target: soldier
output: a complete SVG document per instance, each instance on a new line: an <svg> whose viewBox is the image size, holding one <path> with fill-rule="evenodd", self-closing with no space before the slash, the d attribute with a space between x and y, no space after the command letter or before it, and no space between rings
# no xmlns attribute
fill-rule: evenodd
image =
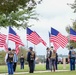
<svg viewBox="0 0 76 75"><path fill-rule="evenodd" d="M74 52L72 45L70 48L69 55L70 67L71 72L73 70L75 70L75 50Z"/></svg>
<svg viewBox="0 0 76 75"><path fill-rule="evenodd" d="M33 73L34 71L35 59L36 55L35 57L35 52L33 51L33 47L29 47L29 51L30 50L27 55L27 60L29 67L29 73Z"/></svg>
<svg viewBox="0 0 76 75"><path fill-rule="evenodd" d="M13 75L13 59L14 55L12 51L11 52L11 48L8 48L8 52L5 57L5 61L8 67L8 75Z"/></svg>

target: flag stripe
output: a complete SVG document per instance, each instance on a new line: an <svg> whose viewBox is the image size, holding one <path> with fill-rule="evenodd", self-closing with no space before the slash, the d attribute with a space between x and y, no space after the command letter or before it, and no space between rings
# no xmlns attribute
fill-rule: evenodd
<svg viewBox="0 0 76 75"><path fill-rule="evenodd" d="M19 44L15 43L16 48L15 46L16 54L18 55L20 50L19 49Z"/></svg>
<svg viewBox="0 0 76 75"><path fill-rule="evenodd" d="M53 42L54 49L56 50L61 46L55 42Z"/></svg>
<svg viewBox="0 0 76 75"><path fill-rule="evenodd" d="M39 38L35 32L32 32L29 36L27 33L27 40L31 42L36 45L40 43L40 42Z"/></svg>
<svg viewBox="0 0 76 75"><path fill-rule="evenodd" d="M51 31L50 42L55 42L59 44L62 48L64 48L68 42L68 38L63 35L59 32L53 28L51 28Z"/></svg>
<svg viewBox="0 0 76 75"><path fill-rule="evenodd" d="M10 26L9 29L8 39L20 45L24 46L24 45L21 40L20 38L16 33Z"/></svg>
<svg viewBox="0 0 76 75"><path fill-rule="evenodd" d="M68 42L68 40L64 35L63 37L60 33L56 36L52 36L52 34L50 40L51 42L55 42L58 43L63 49L65 47Z"/></svg>
<svg viewBox="0 0 76 75"><path fill-rule="evenodd" d="M8 36L4 34L0 34L0 47L4 47L6 51L8 50L8 46L6 42L6 37Z"/></svg>
<svg viewBox="0 0 76 75"><path fill-rule="evenodd" d="M19 36L16 36L12 34L9 34L8 39L15 42L21 44L19 45L23 45L23 44L20 39Z"/></svg>
<svg viewBox="0 0 76 75"><path fill-rule="evenodd" d="M76 36L71 34L70 35L70 40L76 41Z"/></svg>

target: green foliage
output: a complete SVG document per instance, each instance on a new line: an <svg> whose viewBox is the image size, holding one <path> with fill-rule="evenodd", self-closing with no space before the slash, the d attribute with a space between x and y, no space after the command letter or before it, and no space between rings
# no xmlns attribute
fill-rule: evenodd
<svg viewBox="0 0 76 75"><path fill-rule="evenodd" d="M19 27L26 28L27 27L30 19L34 19L37 20L37 17L34 15L38 14L35 12L35 7L36 9L37 4L40 4L42 0L37 0L39 1L33 0L0 0L0 27L5 27L10 26L14 27L13 26L17 28L21 28Z"/></svg>
<svg viewBox="0 0 76 75"><path fill-rule="evenodd" d="M14 11L18 11L19 7L21 9L27 8L29 11L33 9L33 7L34 7L38 4L36 3L40 3L41 0L38 1L38 2L35 0L0 0L0 14L5 13L3 14L8 14L12 12L12 11L16 12Z"/></svg>
<svg viewBox="0 0 76 75"><path fill-rule="evenodd" d="M21 28L26 28L28 24L30 19L34 19L37 20L36 16L36 12L35 14L34 10L29 11L26 9L22 10L20 10L14 13L15 12L11 12L8 16L8 17L4 14L0 15L0 27L1 27L13 26L11 27L15 26L16 28L23 27Z"/></svg>
<svg viewBox="0 0 76 75"><path fill-rule="evenodd" d="M67 46L68 50L70 46L74 46L72 47L76 48L76 42L71 40L70 39ZM70 38L69 39L70 34L69 36L70 29L70 25L69 27L66 27L66 30L68 34L67 38L68 37L69 40ZM76 31L76 21L74 21L72 27L71 28Z"/></svg>
<svg viewBox="0 0 76 75"><path fill-rule="evenodd" d="M0 65L4 65L5 63L5 57L6 53L3 49L1 52L0 50ZM26 58L27 50L25 48L21 47L20 46L20 51L18 55L18 63L20 63L19 59L22 53L24 56L26 62Z"/></svg>
<svg viewBox="0 0 76 75"><path fill-rule="evenodd" d="M19 59L22 54L23 54L24 58L26 59L27 50L25 48L21 47L20 46L20 50L18 56Z"/></svg>
<svg viewBox="0 0 76 75"><path fill-rule="evenodd" d="M68 3L67 6L68 4L71 8L72 9L74 10L74 13L76 13L76 0L74 0L74 3Z"/></svg>
<svg viewBox="0 0 76 75"><path fill-rule="evenodd" d="M6 55L5 51L1 50L3 51L0 51L0 66L1 64L5 64L4 58L5 60L5 53Z"/></svg>

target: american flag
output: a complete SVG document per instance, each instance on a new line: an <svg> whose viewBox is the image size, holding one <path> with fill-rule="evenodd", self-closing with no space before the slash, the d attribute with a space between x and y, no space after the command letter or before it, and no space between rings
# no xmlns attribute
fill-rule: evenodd
<svg viewBox="0 0 76 75"><path fill-rule="evenodd" d="M60 46L58 43L54 42L53 43L54 49L57 50Z"/></svg>
<svg viewBox="0 0 76 75"><path fill-rule="evenodd" d="M48 44L36 33L38 36L41 43L45 46Z"/></svg>
<svg viewBox="0 0 76 75"><path fill-rule="evenodd" d="M55 50L57 50L60 46L58 43L54 42L52 42ZM49 31L49 41L51 38L51 33Z"/></svg>
<svg viewBox="0 0 76 75"><path fill-rule="evenodd" d="M18 36L14 30L10 27L9 28L8 40L10 40L20 45L24 46L24 45L21 40L20 37L21 36Z"/></svg>
<svg viewBox="0 0 76 75"><path fill-rule="evenodd" d="M74 31L71 27L70 30L70 40L72 40L76 42L76 31Z"/></svg>
<svg viewBox="0 0 76 75"><path fill-rule="evenodd" d="M7 35L3 34L0 34L0 47L4 47L7 52L8 48L6 41Z"/></svg>
<svg viewBox="0 0 76 75"><path fill-rule="evenodd" d="M16 43L15 44L15 48L17 56L18 55L20 50L19 47L20 45Z"/></svg>
<svg viewBox="0 0 76 75"><path fill-rule="evenodd" d="M40 43L39 36L35 33L37 32L32 31L31 29L27 28L27 40L36 45Z"/></svg>
<svg viewBox="0 0 76 75"><path fill-rule="evenodd" d="M64 48L68 42L68 38L67 37L63 35L55 29L53 28L51 28L51 36L50 40L51 42L55 42L59 44L62 48Z"/></svg>

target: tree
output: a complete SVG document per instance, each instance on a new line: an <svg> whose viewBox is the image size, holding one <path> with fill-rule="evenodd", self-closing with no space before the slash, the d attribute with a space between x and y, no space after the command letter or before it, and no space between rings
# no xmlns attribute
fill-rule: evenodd
<svg viewBox="0 0 76 75"><path fill-rule="evenodd" d="M69 42L67 46L69 49L69 46L74 46L72 47L76 48L76 42L69 40ZM74 13L76 13L76 0L75 0L73 4L67 4L70 5L73 10L74 8ZM75 20L72 25L71 28L76 31L76 20ZM66 27L66 30L68 33L69 34L69 29L70 28ZM69 35L67 36L69 37Z"/></svg>
<svg viewBox="0 0 76 75"><path fill-rule="evenodd" d="M23 54L26 60L26 58L28 50L26 48L22 47L20 47L20 50L18 55L19 59L22 54Z"/></svg>
<svg viewBox="0 0 76 75"><path fill-rule="evenodd" d="M67 46L68 50L70 46L74 46L72 47L76 48L76 42L71 40L70 39ZM72 26L71 27L72 29L76 31L76 21L74 21ZM66 27L66 30L68 34L67 38L68 37L69 40L70 38L69 39L70 34L69 36L70 29L70 25L69 27Z"/></svg>
<svg viewBox="0 0 76 75"><path fill-rule="evenodd" d="M5 64L5 60L4 62L5 59L5 56L6 54L4 50L3 50L1 51L0 52L0 65L1 65Z"/></svg>
<svg viewBox="0 0 76 75"><path fill-rule="evenodd" d="M38 13L35 13L35 9L37 5L41 3L42 0L36 0L38 1L34 0L0 0L0 27L14 26L18 28L20 28L18 27L26 28L26 26L28 26L29 19L36 19L37 21L37 17L35 15Z"/></svg>
<svg viewBox="0 0 76 75"><path fill-rule="evenodd" d="M70 5L73 10L74 8L74 13L76 13L76 0L73 2L75 3L70 4L72 3L68 3L68 5Z"/></svg>

